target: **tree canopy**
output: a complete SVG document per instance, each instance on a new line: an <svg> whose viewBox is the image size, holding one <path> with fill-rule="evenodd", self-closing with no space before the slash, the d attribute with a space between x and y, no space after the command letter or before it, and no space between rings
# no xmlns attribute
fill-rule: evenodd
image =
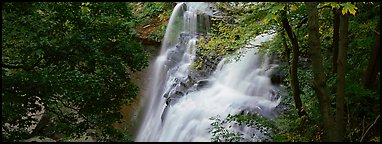
<svg viewBox="0 0 382 144"><path fill-rule="evenodd" d="M138 87L133 84L127 71L140 71L148 65L148 56L141 43L143 38L158 42L162 39L171 10L175 3L82 2L2 2L2 138L4 143L24 140L36 136L48 137L58 141L63 141L88 134L100 141L132 141L130 132L112 127L117 122L121 122L120 106L130 102L138 93ZM234 121L241 123L245 122L267 132L272 138L265 141L359 141L380 142L380 136L380 15L380 2L322 2L314 3L292 2L215 2L218 17L211 17L211 29L207 35L201 36L197 46L197 57L194 67L200 70L207 61L218 61L222 56L235 55L238 61L243 54L234 52L244 47L256 36L265 32L276 32L275 38L261 45L259 52L278 57L280 61L279 71L282 75L282 82L286 87L286 95L281 103L287 107L282 115L272 120L266 119L258 115L229 115L226 119L212 118L212 141L238 141L243 140L240 133L232 133L220 125ZM42 116L36 118L36 113Z"/></svg>
<svg viewBox="0 0 382 144"><path fill-rule="evenodd" d="M283 104L288 105L290 109L286 111L276 120L272 120L273 126L264 123L261 127L273 127L274 133L272 141L379 141L379 119L380 107L378 102L380 98L380 91L379 84L375 82L380 80L379 53L380 2L321 2L316 4L297 2L215 2L219 13L219 17L212 18L211 38L202 39L198 46L197 52L200 56L196 63L196 68L200 68L206 59L228 55L237 55L239 61L241 54L232 53L238 49L245 48L246 44L258 34L273 30L277 33L273 40L262 44L259 52L277 56L281 60L279 69L283 71L290 70L289 74L283 75L283 83L286 87L288 95L284 97ZM214 139L230 141L240 140L236 135L215 135ZM337 133L338 131L345 132L335 139L329 132ZM222 121L227 123L235 119L228 118ZM256 115L247 119L257 120ZM344 15L349 19L342 20ZM317 15L313 13L317 7ZM222 134L227 130L221 129ZM335 129L326 129L327 126ZM303 109L306 113L301 113ZM283 128L274 128L274 126Z"/></svg>
<svg viewBox="0 0 382 144"><path fill-rule="evenodd" d="M132 15L133 3L113 2L99 2L95 3L83 2L57 2L53 3L33 2L7 2L2 4L2 119L2 141L16 141L29 138L36 135L48 137L55 139L62 138L69 138L81 136L87 131L94 130L93 135L101 140L122 139L126 140L125 134L113 128L112 124L119 121L122 117L119 111L121 106L137 95L138 89L130 80L126 70L129 69L135 71L140 70L147 66L147 55L139 41L135 37L134 27L138 20ZM26 129L33 123L37 122L36 118L27 113L34 113L44 111L41 121L32 132Z"/></svg>

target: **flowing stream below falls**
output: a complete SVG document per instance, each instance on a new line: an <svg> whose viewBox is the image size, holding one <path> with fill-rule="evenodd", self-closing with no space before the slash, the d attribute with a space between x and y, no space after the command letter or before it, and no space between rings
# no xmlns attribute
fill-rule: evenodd
<svg viewBox="0 0 382 144"><path fill-rule="evenodd" d="M196 57L196 44L200 35L205 35L209 31L210 23L211 11L206 3L187 3L181 2L176 5L170 18L162 44L160 54L152 64L150 71L150 83L144 95L142 104L144 108L139 120L140 125L134 141L211 141L212 136L209 132L213 121L209 118L218 116L224 119L226 116L245 112L255 112L267 118L273 118L276 114L274 111L275 107L279 105L281 98L275 94L279 86L271 84L271 78L272 70L279 65L271 63L271 59L265 55L258 55L256 47L248 49L242 49L243 55L239 61L234 61L232 57L227 57L223 58L212 67L210 71L203 73L193 70L193 63ZM245 134L243 137L255 141L263 134L254 128L246 127L229 127L234 131L239 131ZM263 42L270 40L275 34L263 34L258 36L251 41L251 45L259 45ZM228 64L226 60L233 60Z"/></svg>

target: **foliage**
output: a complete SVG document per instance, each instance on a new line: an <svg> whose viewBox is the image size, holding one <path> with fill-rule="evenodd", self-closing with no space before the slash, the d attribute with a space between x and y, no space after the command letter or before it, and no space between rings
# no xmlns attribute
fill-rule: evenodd
<svg viewBox="0 0 382 144"><path fill-rule="evenodd" d="M257 114L249 114L245 115L241 114L230 115L230 114L222 120L218 117L220 116L209 118L213 121L211 124L212 128L210 130L211 134L212 132L212 136L211 140L217 142L229 142L250 141L254 140L257 141L270 141L269 136L273 133L272 129L276 129L273 121L269 120L262 116ZM259 131L265 134L259 136L255 133L252 134L250 138L244 137L242 136L245 134L239 131L237 132L234 127L241 127L243 126L250 127Z"/></svg>
<svg viewBox="0 0 382 144"><path fill-rule="evenodd" d="M160 14L162 13L169 3L155 2L142 2L144 3L140 3L136 4L137 8L136 11L140 13L136 13L137 15L137 17L140 21L141 22L147 21L148 19L156 17Z"/></svg>
<svg viewBox="0 0 382 144"><path fill-rule="evenodd" d="M273 141L322 141L321 136L323 134L319 108L319 104L312 86L313 80L312 71L310 60L307 26L307 11L304 3L294 2L276 2L245 3L239 2L235 3L231 2L222 3L218 2L217 7L222 13L222 17L212 19L212 27L209 35L212 36L204 39L199 43L197 53L202 55L195 66L200 68L202 63L207 59L227 55L235 55L234 51L243 48L248 41L265 30L274 29L277 33L273 40L262 44L263 52L275 55L281 58L281 65L286 71L290 67L287 61L283 59L286 54L283 44L283 40L284 36L280 19L280 12L287 11L287 17L299 41L300 53L298 71L298 79L300 80L301 98L305 109L308 114L307 118L299 118L294 109L289 81L289 77L284 77L283 81L287 88L289 95L285 98L283 103L287 105L288 109L279 117L274 121L277 128L273 129L275 133L272 138ZM377 127L379 124L380 105L377 103L380 99L379 94L379 89L373 90L366 89L362 86L361 81L368 63L372 48L375 42L375 37L379 33L380 19L379 2L346 2L342 3L334 2L323 2L319 4L319 30L324 69L327 78L326 83L330 93L330 102L333 109L335 108L336 85L336 75L332 73L333 39L333 9L340 9L342 14L349 14L349 45L347 57L345 94L346 116L346 141L359 141L363 138L364 141L379 141L379 135L380 131ZM228 121L217 120L214 125L218 131L214 131L214 141L224 141L235 140L244 140L239 138L237 134L226 131L226 127L217 127ZM287 41L287 46L291 47L291 43ZM371 123L377 122L376 127ZM380 79L379 73L376 79ZM239 53L236 57L241 58ZM367 133L367 128L371 129Z"/></svg>
<svg viewBox="0 0 382 144"><path fill-rule="evenodd" d="M240 133L235 133L230 131L223 126L224 125L227 123L227 120L223 120L223 121L219 118L215 118L213 117L209 119L214 121L211 124L212 127L210 131L208 132L212 133L212 138L210 139L214 142L237 142L241 140L242 138Z"/></svg>
<svg viewBox="0 0 382 144"><path fill-rule="evenodd" d="M136 71L147 66L147 55L143 50L140 43L135 41L133 28L138 20L134 18L130 11L134 5L127 3L96 3L66 2L44 3L35 2L31 3L3 3L2 14L3 36L2 47L2 115L3 141L17 141L39 135L56 139L77 137L82 135L88 130L94 129L98 135L97 139L107 141L117 137L118 132L113 129L112 124L119 121L122 117L119 111L121 106L137 95L138 88L132 84L125 69ZM27 115L28 112L34 113L44 110L43 118L48 119L44 122L40 122L32 132L25 132L26 128L30 127L32 122L38 121ZM11 130L7 124L19 126ZM39 104L35 104L36 100Z"/></svg>
<svg viewBox="0 0 382 144"><path fill-rule="evenodd" d="M211 18L211 29L208 33L209 37L202 37L200 41L197 45L197 53L198 57L195 62L195 68L200 69L202 64L207 60L216 61L220 57L226 55L234 55L236 60L240 59L243 53L236 53L237 50L244 47L255 36L266 30L271 28L266 25L261 25L256 16L255 17L248 15L248 12L245 12L241 9L233 9L227 10L226 7L230 7L228 3L216 3L218 8L222 9L222 18ZM241 5L242 8L245 9L252 6L254 4L240 3L229 3L235 5Z"/></svg>
<svg viewBox="0 0 382 144"><path fill-rule="evenodd" d="M293 97L289 88L287 89L289 93L283 100L282 104L288 108L281 115L277 117L275 121L279 131L273 137L273 141L280 142L299 142L320 141L321 139L322 131L320 121L319 103L315 96L314 91L311 86L313 79L313 75L311 70L311 66L303 63L298 68L298 77L300 81L301 87L301 99L306 112L307 112L307 117L299 117L294 107ZM289 82L288 77L285 77L284 81Z"/></svg>
<svg viewBox="0 0 382 144"><path fill-rule="evenodd" d="M154 30L149 33L149 39L153 40L157 42L161 42L162 41L165 34L166 29L166 25L160 25L159 28L158 28Z"/></svg>
<svg viewBox="0 0 382 144"><path fill-rule="evenodd" d="M278 127L278 133L275 134L271 139L275 142L302 142L319 141L322 134L322 132L319 125L317 125L318 120L314 122L310 121L308 122L306 116L300 117L296 114L297 112L291 109L292 110L286 111L284 115L279 117L275 120Z"/></svg>
<svg viewBox="0 0 382 144"><path fill-rule="evenodd" d="M172 10L175 5L173 2L137 2L139 3L134 3L135 7L132 11L134 15L137 19L139 24L145 24L143 25L138 25L141 27L145 27L143 26L149 25L155 28L152 30L150 29L148 33L148 39L158 42L161 42L164 36L166 29L167 23L169 19L172 12Z"/></svg>

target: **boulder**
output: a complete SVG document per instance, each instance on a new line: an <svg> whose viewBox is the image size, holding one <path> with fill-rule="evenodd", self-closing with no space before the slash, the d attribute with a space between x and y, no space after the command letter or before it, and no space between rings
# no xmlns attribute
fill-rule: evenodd
<svg viewBox="0 0 382 144"><path fill-rule="evenodd" d="M201 90L200 89L208 87L209 83L210 82L206 79L202 80L201 80L197 82L196 87L197 90Z"/></svg>

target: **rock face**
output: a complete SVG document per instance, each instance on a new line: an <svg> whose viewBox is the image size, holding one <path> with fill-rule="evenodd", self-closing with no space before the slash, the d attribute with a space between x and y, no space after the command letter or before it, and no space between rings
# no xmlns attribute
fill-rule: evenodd
<svg viewBox="0 0 382 144"><path fill-rule="evenodd" d="M137 38L145 45L153 45L160 44L161 40L160 42L161 37L157 40L150 37L151 33L155 31L162 31L161 28L162 25L166 25L168 23L168 19L160 19L158 16L157 18L153 18L144 23L137 26L134 30L135 30L137 34Z"/></svg>
<svg viewBox="0 0 382 144"><path fill-rule="evenodd" d="M122 106L121 111L121 112L123 116L122 123L115 123L114 126L116 128L129 131L133 131L137 129L138 117L138 113L140 109L139 105L144 94L149 89L147 86L150 82L151 81L151 77L149 77L149 67L146 67L146 68L140 71L136 71L134 72L130 70L128 72L132 81L139 89L139 94L135 97L131 103L126 104ZM144 45L144 49L149 53L149 65L153 65L152 64L154 60L159 54L160 49L160 45Z"/></svg>
<svg viewBox="0 0 382 144"><path fill-rule="evenodd" d="M209 88L210 84L208 79L216 69L219 63L223 59L222 55L221 57L213 58L209 57L203 58L204 60L200 69L196 70L192 69L188 72L186 76L174 78L172 82L171 88L165 90L163 97L166 99L166 107L162 115L166 114L168 107L173 105L181 98L190 92L197 91L204 88ZM188 33L181 33L179 37L179 42L176 46L176 48L170 51L166 61L168 61L167 66L174 69L170 69L168 73L171 73L173 76L179 69L179 62L182 61L183 54L187 51L187 43L190 39L194 38L198 38L202 35L206 35L203 33L190 34ZM270 65L269 69L277 69L272 71L271 78L270 76L272 85L278 86L283 83L282 80L285 74L285 73L279 66ZM271 93L273 93L277 98L281 96L280 91L275 91ZM194 60L201 56L196 53ZM211 38L207 34L206 38Z"/></svg>
<svg viewBox="0 0 382 144"><path fill-rule="evenodd" d="M222 57L219 57L215 62L212 58L208 59L202 64L202 68L199 70L191 70L185 79L175 79L175 83L173 84L171 89L170 89L163 95L166 99L166 106L162 115L162 121L169 107L170 107L176 103L181 98L187 94L191 92L200 90L204 88L208 88L211 85L208 79L213 73L216 69ZM281 67L275 66L270 65L270 69L274 69L270 77L271 81L271 84L276 86L279 88L271 91L272 95L274 95L274 100L285 96L285 93L279 90L283 88L281 86L283 83L283 79L287 73ZM288 107L284 104L281 104L276 107L275 113L282 113ZM190 36L184 33L180 38L186 39ZM177 45L177 48L181 49L186 49L181 45ZM180 60L177 58L168 58L174 60ZM196 53L196 59L198 56ZM185 51L181 50L179 51Z"/></svg>
<svg viewBox="0 0 382 144"><path fill-rule="evenodd" d="M208 82L207 78L215 71L216 67L220 60L218 59L214 61L211 59L206 59L202 66L200 70L196 70L189 67L193 66L192 64L187 67L182 67L181 63L185 56L190 56L192 61L200 56L198 55L192 55L184 54L192 49L189 49L190 45L188 44L190 40L195 38L199 39L201 35L206 35L203 33L198 33L192 34L184 32L180 34L179 38L179 42L174 49L169 49L168 54L166 66L170 68L167 74L177 75L173 73L182 73L181 76L176 77L176 76L172 79L170 77L169 81L171 81L171 87L164 92L163 97L166 98L166 107L162 115L165 114L168 106L171 106L178 101L178 99L189 93L203 88L208 87ZM182 69L188 69L187 72L178 72L183 70ZM204 37L209 37L208 35Z"/></svg>

